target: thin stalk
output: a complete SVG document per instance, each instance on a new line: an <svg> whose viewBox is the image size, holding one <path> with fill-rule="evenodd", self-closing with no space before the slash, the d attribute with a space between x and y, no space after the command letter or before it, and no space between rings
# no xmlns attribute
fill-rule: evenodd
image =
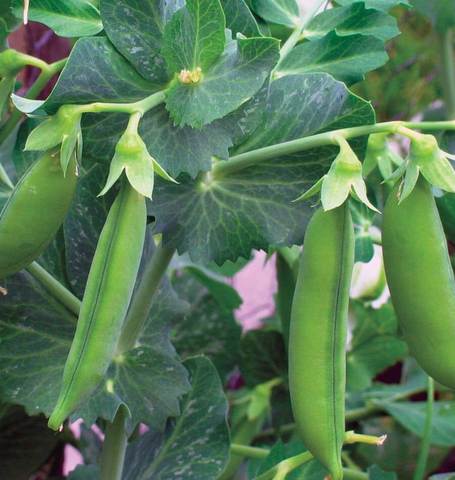
<svg viewBox="0 0 455 480"><path fill-rule="evenodd" d="M175 250L161 245L158 246L146 267L140 284L132 299L130 306L124 325L117 349L118 355L133 348L148 316L153 301L153 297L172 258Z"/></svg>
<svg viewBox="0 0 455 480"><path fill-rule="evenodd" d="M432 421L434 408L434 380L430 377L428 377L427 395L426 416L422 441L415 472L414 473L413 480L423 480L425 477L425 470L426 470L429 453L431 442Z"/></svg>
<svg viewBox="0 0 455 480"><path fill-rule="evenodd" d="M138 113L143 115L148 111L163 103L165 99L165 91L159 91L139 101L130 103L111 103L97 102L81 106L80 110L84 113L94 113L111 112L126 113L131 115Z"/></svg>
<svg viewBox="0 0 455 480"><path fill-rule="evenodd" d="M67 289L56 279L40 265L36 262L32 262L26 269L31 275L43 285L46 290L50 292L53 296L63 304L66 308L77 316L79 315L80 307L81 303L79 299Z"/></svg>
<svg viewBox="0 0 455 480"><path fill-rule="evenodd" d="M356 470L347 468L343 468L344 480L366 480L370 479L368 474L361 471Z"/></svg>
<svg viewBox="0 0 455 480"><path fill-rule="evenodd" d="M313 459L313 455L307 451L284 460L280 462L259 476L255 477L255 480L284 480L288 474L297 468ZM378 446L383 444L387 436L380 436L380 437L369 435L357 434L352 431L348 431L345 435L344 444L361 443ZM368 478L363 476L358 476L359 479ZM353 471L358 474L363 472L357 472Z"/></svg>
<svg viewBox="0 0 455 480"><path fill-rule="evenodd" d="M55 74L62 70L66 63L67 58L65 58L49 65L42 69L42 72L26 94L25 98L30 99L36 99L41 92ZM23 113L16 109L11 114L7 121L0 131L0 144L4 142L14 130L19 122L23 118Z"/></svg>
<svg viewBox="0 0 455 480"><path fill-rule="evenodd" d="M443 82L445 101L448 119L455 119L455 55L453 43L454 41L454 29L448 29L442 36L440 41L441 43L443 75Z"/></svg>
<svg viewBox="0 0 455 480"><path fill-rule="evenodd" d="M114 419L113 423L108 423L105 434L105 438L101 455L100 462L101 473L100 480L121 480L126 449L128 438L126 432L126 423L128 416L126 408L121 405Z"/></svg>
<svg viewBox="0 0 455 480"><path fill-rule="evenodd" d="M277 144L242 153L231 157L228 161L216 163L212 170L212 178L217 179L271 159L284 155L288 155L318 147L332 145L338 145L339 138L342 137L347 140L376 133L386 133L395 134L400 127L412 128L424 130L455 130L455 120L450 121L434 122L402 122L398 121L377 123L376 124L353 127L336 130L313 135Z"/></svg>
<svg viewBox="0 0 455 480"><path fill-rule="evenodd" d="M244 457L258 459L262 459L266 458L269 454L270 450L262 448L256 447L252 447L247 445L243 445L232 443L230 447L231 453L237 455Z"/></svg>

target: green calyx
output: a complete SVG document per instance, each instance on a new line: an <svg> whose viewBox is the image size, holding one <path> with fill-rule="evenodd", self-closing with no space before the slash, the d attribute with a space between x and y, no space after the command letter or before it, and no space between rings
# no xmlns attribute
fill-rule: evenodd
<svg viewBox="0 0 455 480"><path fill-rule="evenodd" d="M327 174L322 177L317 183L306 192L294 201L306 200L321 191L321 198L322 206L325 211L331 210L340 206L352 195L374 211L379 212L368 199L366 185L362 175L362 164L344 137L335 137L335 140L341 149L332 164Z"/></svg>
<svg viewBox="0 0 455 480"><path fill-rule="evenodd" d="M151 199L154 187L154 174L157 174L166 180L176 183L150 154L144 142L137 131L137 120L133 114L130 123L128 127L116 145L115 153L110 165L109 174L105 186L99 195L105 195L109 190L120 177L124 170L130 184L137 192L146 197Z"/></svg>
<svg viewBox="0 0 455 480"><path fill-rule="evenodd" d="M369 136L366 154L363 164L363 174L366 178L376 167L384 179L389 178L392 174L394 167L403 164L403 159L391 149L387 140L389 133L377 133Z"/></svg>
<svg viewBox="0 0 455 480"><path fill-rule="evenodd" d="M73 105L64 105L58 110L56 114L50 117L43 122L30 133L25 146L25 150L32 150L45 151L61 144L60 157L60 161L63 171L66 172L69 163L74 152L80 162L82 149L82 134L80 125L82 114L81 107Z"/></svg>
<svg viewBox="0 0 455 480"><path fill-rule="evenodd" d="M403 129L402 133L411 139L409 154L406 160L392 175L389 179L395 181L403 177L399 192L399 201L400 203L409 196L416 184L420 174L432 185L448 192L455 192L455 173L449 159L455 159L454 156L440 149L436 138L432 135L414 132Z"/></svg>

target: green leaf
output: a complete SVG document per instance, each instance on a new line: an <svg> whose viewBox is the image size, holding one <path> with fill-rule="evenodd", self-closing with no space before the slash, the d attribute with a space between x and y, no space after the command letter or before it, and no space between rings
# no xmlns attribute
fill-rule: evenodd
<svg viewBox="0 0 455 480"><path fill-rule="evenodd" d="M193 269L190 274L185 274L176 278L173 284L180 297L189 303L183 318L178 319L173 323L172 341L179 354L184 358L197 354L207 355L217 368L220 377L224 380L238 363L241 329L234 317L231 303L229 308L226 304L226 299L221 298L221 294L224 292L233 297L237 294L229 285L223 284L227 288L216 286L211 282L211 289L204 288L201 275ZM223 292L219 291L222 288Z"/></svg>
<svg viewBox="0 0 455 480"><path fill-rule="evenodd" d="M316 16L306 27L303 33L307 39L320 38L333 30L340 36L344 36L356 34L369 35L378 38L384 42L396 36L400 33L395 19L391 16L381 11L373 9L367 9L363 2L357 2L349 6L334 8L325 11Z"/></svg>
<svg viewBox="0 0 455 480"><path fill-rule="evenodd" d="M359 303L353 303L356 316L356 326L354 330L351 348L347 356L347 385L350 390L362 390L370 386L373 378L387 367L392 365L405 356L407 352L406 344L397 337L397 321L391 305L387 304L378 310L369 307L365 307Z"/></svg>
<svg viewBox="0 0 455 480"><path fill-rule="evenodd" d="M97 480L100 476L100 470L98 465L78 465L74 471L72 471L67 480Z"/></svg>
<svg viewBox="0 0 455 480"><path fill-rule="evenodd" d="M144 80L126 60L120 55L106 38L101 37L79 39L71 52L69 59L45 105L46 109L51 111L63 104L80 104L101 101L132 102L148 96L155 91L155 85Z"/></svg>
<svg viewBox="0 0 455 480"><path fill-rule="evenodd" d="M37 416L31 417L27 416L21 408L13 406L2 406L2 413L0 419L0 474L1 478L18 480L28 480L47 460L57 445L60 440L58 436L47 427L47 420L42 416Z"/></svg>
<svg viewBox="0 0 455 480"><path fill-rule="evenodd" d="M227 404L217 372L209 360L203 357L195 357L186 361L185 364L191 375L192 390L181 400L181 415L169 424L167 431L163 434L151 431L129 446L126 454L123 480L193 480L212 480L221 474L229 457L229 434L226 422Z"/></svg>
<svg viewBox="0 0 455 480"><path fill-rule="evenodd" d="M234 38L238 32L247 37L255 37L261 35L258 25L254 16L250 10L247 4L244 0L221 0L221 4L226 18L226 27L231 30Z"/></svg>
<svg viewBox="0 0 455 480"><path fill-rule="evenodd" d="M139 132L147 146L148 150L166 171L176 179L183 172L195 178L199 172L210 170L212 166L212 155L221 158L228 158L228 148L232 145L231 134L224 124L217 122L207 125L201 129L195 129L188 127L181 128L174 126L164 106L159 106L145 114L140 124ZM115 146L127 125L127 117L121 114L99 114L97 115L84 115L83 121L84 153L84 163L89 158L97 162L108 163L114 154Z"/></svg>
<svg viewBox="0 0 455 480"><path fill-rule="evenodd" d="M423 434L426 415L426 402L378 402L378 405L393 417L399 423L405 428L421 438ZM437 401L434 406L431 435L431 444L443 446L453 446L455 442L455 402L451 401Z"/></svg>
<svg viewBox="0 0 455 480"><path fill-rule="evenodd" d="M252 7L255 13L268 22L287 26L293 28L298 25L300 21L298 3L294 0L251 0Z"/></svg>
<svg viewBox="0 0 455 480"><path fill-rule="evenodd" d="M103 29L103 25L97 8L88 0L33 0L30 2L29 19L36 22L42 23L54 30L57 35L64 37L79 37L95 35ZM23 0L13 0L13 11L17 18L22 19L23 11Z"/></svg>
<svg viewBox="0 0 455 480"><path fill-rule="evenodd" d="M302 243L303 235L311 210L308 205L291 202L325 173L339 148L329 146L309 150L286 157L276 158L215 180L205 177L195 182L182 180L180 185L168 185L156 180L154 201L150 206L150 213L156 217L155 230L164 234L166 244L176 247L180 253L188 252L194 262L206 263L212 260L220 264L228 260L235 260L240 256L247 258L253 248L266 250L271 246L286 246ZM262 104L257 127L243 142L233 152L239 153L332 129L368 124L374 122L374 114L369 103L350 93L344 85L326 74L309 74L285 77L271 83L269 95ZM362 155L366 144L364 139L360 138L350 143L358 155Z"/></svg>
<svg viewBox="0 0 455 480"><path fill-rule="evenodd" d="M229 42L222 57L206 71L203 71L201 80L194 84L186 84L176 80L167 91L166 106L176 124L181 126L186 125L199 128L206 124L223 117L237 108L243 103L251 98L261 87L278 59L279 52L277 40L270 38L258 38L240 39Z"/></svg>
<svg viewBox="0 0 455 480"><path fill-rule="evenodd" d="M408 0L363 0L366 8L373 8L379 10L388 11L392 8L399 5L407 7L412 7ZM345 6L353 4L358 2L360 0L337 0L337 4Z"/></svg>
<svg viewBox="0 0 455 480"><path fill-rule="evenodd" d="M397 477L396 473L392 472L386 472L376 465L374 465L368 468L368 479L371 480L397 480L398 477Z"/></svg>
<svg viewBox="0 0 455 480"><path fill-rule="evenodd" d="M186 5L173 15L171 19L165 27L162 51L170 73L177 73L184 69L191 70L201 68L204 74L223 52L225 44L225 17L219 0L187 0Z"/></svg>
<svg viewBox="0 0 455 480"><path fill-rule="evenodd" d="M283 337L280 332L263 330L254 330L246 333L242 338L240 349L240 370L248 386L254 386L272 379L279 377L286 378L287 366L287 356Z"/></svg>
<svg viewBox="0 0 455 480"><path fill-rule="evenodd" d="M248 478L252 480L257 476L269 470L282 461L294 456L302 453L307 450L301 441L295 441L285 444L280 440L273 446L268 456L258 464L254 465L249 470ZM312 460L294 470L286 476L286 480L322 480L327 474L327 470L316 460Z"/></svg>
<svg viewBox="0 0 455 480"><path fill-rule="evenodd" d="M388 58L381 40L371 36L361 35L340 36L333 30L322 38L309 42L305 42L295 47L279 66L275 74L277 78L287 75L315 72L325 72L348 84L353 84L363 79L366 73L379 67L386 63Z"/></svg>
<svg viewBox="0 0 455 480"><path fill-rule="evenodd" d="M411 0L411 2L416 9L428 18L439 32L444 32L455 25L455 0L433 0L431 3L426 0Z"/></svg>
<svg viewBox="0 0 455 480"><path fill-rule="evenodd" d="M103 24L108 37L117 49L123 54L142 76L155 84L165 83L168 79L165 62L161 54L162 39L165 25L174 13L185 4L183 0L102 0L100 5Z"/></svg>

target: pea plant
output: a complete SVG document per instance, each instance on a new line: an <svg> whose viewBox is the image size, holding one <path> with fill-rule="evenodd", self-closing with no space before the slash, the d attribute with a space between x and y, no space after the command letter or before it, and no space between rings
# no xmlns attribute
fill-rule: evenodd
<svg viewBox="0 0 455 480"><path fill-rule="evenodd" d="M451 450L455 445L455 283L451 255L455 238L455 141L455 2L451 0L333 0L168 0L3 0L0 6L0 440L0 477L11 479L132 480L455 479L455 464ZM259 329L243 332L234 315L242 299L229 280L249 263L253 250L264 250L276 265L275 313ZM53 34L70 40L70 55L52 63L11 47L11 33L28 22L44 24ZM68 445L79 451L83 464L65 474ZM23 85L24 70L40 72L29 89ZM377 265L369 283L360 279Z"/></svg>

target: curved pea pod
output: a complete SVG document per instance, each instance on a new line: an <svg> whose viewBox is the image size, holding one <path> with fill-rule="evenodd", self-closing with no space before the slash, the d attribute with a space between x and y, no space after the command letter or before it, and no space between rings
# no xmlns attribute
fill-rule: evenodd
<svg viewBox="0 0 455 480"><path fill-rule="evenodd" d="M52 240L63 222L71 203L77 185L77 164L74 156L71 161L65 177L60 166L59 153L47 152L29 167L15 187L0 214L0 278L16 273L38 258Z"/></svg>
<svg viewBox="0 0 455 480"><path fill-rule="evenodd" d="M386 276L394 306L402 332L412 354L423 369L438 382L455 390L455 280L449 257L446 239L433 195L429 183L421 177L408 197L398 204L398 186L390 194L384 210L383 227L383 250Z"/></svg>
<svg viewBox="0 0 455 480"><path fill-rule="evenodd" d="M354 229L349 209L346 203L339 207L325 212L321 209L314 214L307 228L292 308L289 347L289 383L292 407L298 431L306 447L329 471L333 480L343 479L341 452L345 434L345 424L346 344L349 291L354 261Z"/></svg>
<svg viewBox="0 0 455 480"><path fill-rule="evenodd" d="M57 403L48 422L49 428L58 429L63 422L98 385L102 380L115 354L117 343L133 291L139 267L145 237L146 219L146 211L145 198L134 190L126 181L110 210L99 239L87 282L75 334L63 373L63 381Z"/></svg>

